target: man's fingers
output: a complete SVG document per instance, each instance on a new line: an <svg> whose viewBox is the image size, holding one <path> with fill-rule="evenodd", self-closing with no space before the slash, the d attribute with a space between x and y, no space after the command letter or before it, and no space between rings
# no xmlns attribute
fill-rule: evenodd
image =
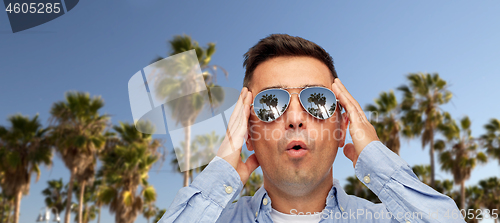
<svg viewBox="0 0 500 223"><path fill-rule="evenodd" d="M247 130L247 125L249 117L250 110L248 105L244 104L243 107L242 113L240 119L240 123L237 130L236 129L239 138L243 138L242 143L245 141L245 138L247 134L248 128Z"/></svg>
<svg viewBox="0 0 500 223"><path fill-rule="evenodd" d="M253 100L253 96L252 92L251 92L247 90L247 91L246 95L247 94L244 100L244 104L251 106L249 105L251 105Z"/></svg>
<svg viewBox="0 0 500 223"><path fill-rule="evenodd" d="M341 79L336 78L334 81L334 85L335 83L340 89L340 90L346 94L347 98L349 98L352 102L358 109L360 111L362 111L362 109L358 102L356 101L345 87L340 80Z"/></svg>
<svg viewBox="0 0 500 223"><path fill-rule="evenodd" d="M247 135L247 128L250 112L250 105L253 98L251 92L246 91L244 95L241 97L242 99L240 103L239 110L234 110L232 116L231 114L232 120L228 125L228 128L226 132L226 136L229 142L230 148L231 146L231 151L225 151L225 154L228 154L230 152L240 152L243 144L245 140L245 135Z"/></svg>
<svg viewBox="0 0 500 223"><path fill-rule="evenodd" d="M344 92L342 92L340 88L334 84L333 83L332 88L338 99L343 106L346 111L348 117L350 122L353 123L355 123L359 121L360 120L359 113L357 109L351 101L346 96Z"/></svg>
<svg viewBox="0 0 500 223"><path fill-rule="evenodd" d="M334 81L334 85L335 85L339 88L341 92L343 92L346 97L350 100L352 104L356 107L360 117L362 120L368 122L368 121L365 114L364 115L363 110L359 104L352 96L345 87L340 80L341 79L336 78Z"/></svg>
<svg viewBox="0 0 500 223"><path fill-rule="evenodd" d="M362 110L357 105L356 107L357 102L352 100L355 100L350 96L348 92L343 91L337 84L333 83L332 88L337 97L340 102L344 107L348 115L349 119L352 123L356 123L363 122L367 121L367 120ZM338 81L338 79L335 80Z"/></svg>
<svg viewBox="0 0 500 223"><path fill-rule="evenodd" d="M229 123L234 123L235 119L237 118L237 114L239 114L239 110L240 111L244 101L244 99L247 95L248 89L245 87L244 87L241 92L234 109L232 114L230 118L228 123L228 127L229 127Z"/></svg>
<svg viewBox="0 0 500 223"><path fill-rule="evenodd" d="M238 127L242 123L241 120L244 108L245 102L244 102L246 98L248 95L248 90L244 90L247 88L243 88L242 93L244 94L240 96L231 116L228 124L228 128L226 132L231 136L237 131Z"/></svg>
<svg viewBox="0 0 500 223"><path fill-rule="evenodd" d="M246 134L248 122L250 114L250 104L252 99L252 95L251 92L247 92L245 98L241 107L241 109L238 114L235 125L234 124L235 131L238 135L238 137L245 137L244 135Z"/></svg>

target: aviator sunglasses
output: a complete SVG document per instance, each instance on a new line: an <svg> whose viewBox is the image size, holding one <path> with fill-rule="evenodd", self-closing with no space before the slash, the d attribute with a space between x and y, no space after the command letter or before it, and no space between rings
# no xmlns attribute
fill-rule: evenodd
<svg viewBox="0 0 500 223"><path fill-rule="evenodd" d="M271 122L279 118L287 109L293 94L297 94L301 105L310 115L318 119L322 120L330 118L334 113L337 107L337 103L340 107L340 104L336 98L335 94L329 89L324 87L291 87L289 88L274 88L261 91L256 96L252 104L255 113L260 120L264 122ZM303 89L298 93L290 93L285 89Z"/></svg>

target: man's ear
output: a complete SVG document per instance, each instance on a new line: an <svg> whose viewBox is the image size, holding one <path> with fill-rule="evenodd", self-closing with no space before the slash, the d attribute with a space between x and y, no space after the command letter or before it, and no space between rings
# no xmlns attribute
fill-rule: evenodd
<svg viewBox="0 0 500 223"><path fill-rule="evenodd" d="M347 116L347 112L345 112L341 114L341 119L339 123L340 124L341 134L342 134L340 138L339 145L339 147L344 147L345 143L345 141L347 133L347 129L349 121L348 117Z"/></svg>
<svg viewBox="0 0 500 223"><path fill-rule="evenodd" d="M247 136L245 142L246 140L246 145L248 150L251 151L255 150L254 149L252 143L250 142L251 138L250 133L247 133Z"/></svg>

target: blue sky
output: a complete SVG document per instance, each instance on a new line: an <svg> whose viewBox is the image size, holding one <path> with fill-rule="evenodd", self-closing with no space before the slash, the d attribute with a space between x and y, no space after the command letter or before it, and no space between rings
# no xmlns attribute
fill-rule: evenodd
<svg viewBox="0 0 500 223"><path fill-rule="evenodd" d="M128 98L127 84L130 77L153 60L157 55L166 56L168 52L167 41L177 34L188 34L203 45L209 42L217 43L217 51L212 62L225 68L229 73L228 81L220 81L221 85L240 89L243 79L242 54L260 39L272 33L286 33L311 40L322 46L333 56L339 77L354 97L363 106L374 101L380 92L396 88L405 82L405 75L411 72L437 72L450 83L450 89L454 94L452 102L442 108L458 119L468 114L471 119L473 135L478 136L484 133L483 126L491 117L500 118L498 101L500 76L500 28L500 2L489 0L479 2L463 1L324 1L197 1L124 0L96 1L82 0L74 9L57 19L26 31L12 34L6 13L0 13L0 125L5 125L7 116L17 113L33 116L38 113L46 125L52 103L63 99L64 93L71 90L85 91L103 97L106 103L103 112L111 114L113 123L120 121L133 121ZM32 182L30 194L22 199L21 222L34 222L39 209L44 206L41 190L45 189L47 180L60 178L69 179L69 172L56 155L52 169L43 168L39 183ZM167 208L182 185L181 175L174 172L166 162L158 171L150 171L150 182L158 189L158 207ZM406 140L402 142L401 155L410 165L429 163L428 152L422 149L418 141ZM492 161L486 165L477 168L467 183L471 184L490 176L500 176L498 161ZM339 150L335 166L335 177L344 182L346 177L355 174L351 164ZM112 222L113 218L104 207L102 222ZM157 136L163 138L169 151L173 146L168 136ZM438 172L438 179L452 178L449 174ZM136 222L146 222L141 216Z"/></svg>

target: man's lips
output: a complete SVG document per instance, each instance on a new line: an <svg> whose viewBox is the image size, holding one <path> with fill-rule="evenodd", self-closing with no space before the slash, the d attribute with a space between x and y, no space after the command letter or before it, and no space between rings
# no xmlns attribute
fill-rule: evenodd
<svg viewBox="0 0 500 223"><path fill-rule="evenodd" d="M298 158L302 157L306 155L308 151L306 144L303 142L298 140L294 140L288 144L285 151L289 157L294 158Z"/></svg>
<svg viewBox="0 0 500 223"><path fill-rule="evenodd" d="M299 147L301 148L299 149L303 149L307 150L307 147L305 143L299 140L295 140L293 141L292 141L287 145L286 150L297 149Z"/></svg>

